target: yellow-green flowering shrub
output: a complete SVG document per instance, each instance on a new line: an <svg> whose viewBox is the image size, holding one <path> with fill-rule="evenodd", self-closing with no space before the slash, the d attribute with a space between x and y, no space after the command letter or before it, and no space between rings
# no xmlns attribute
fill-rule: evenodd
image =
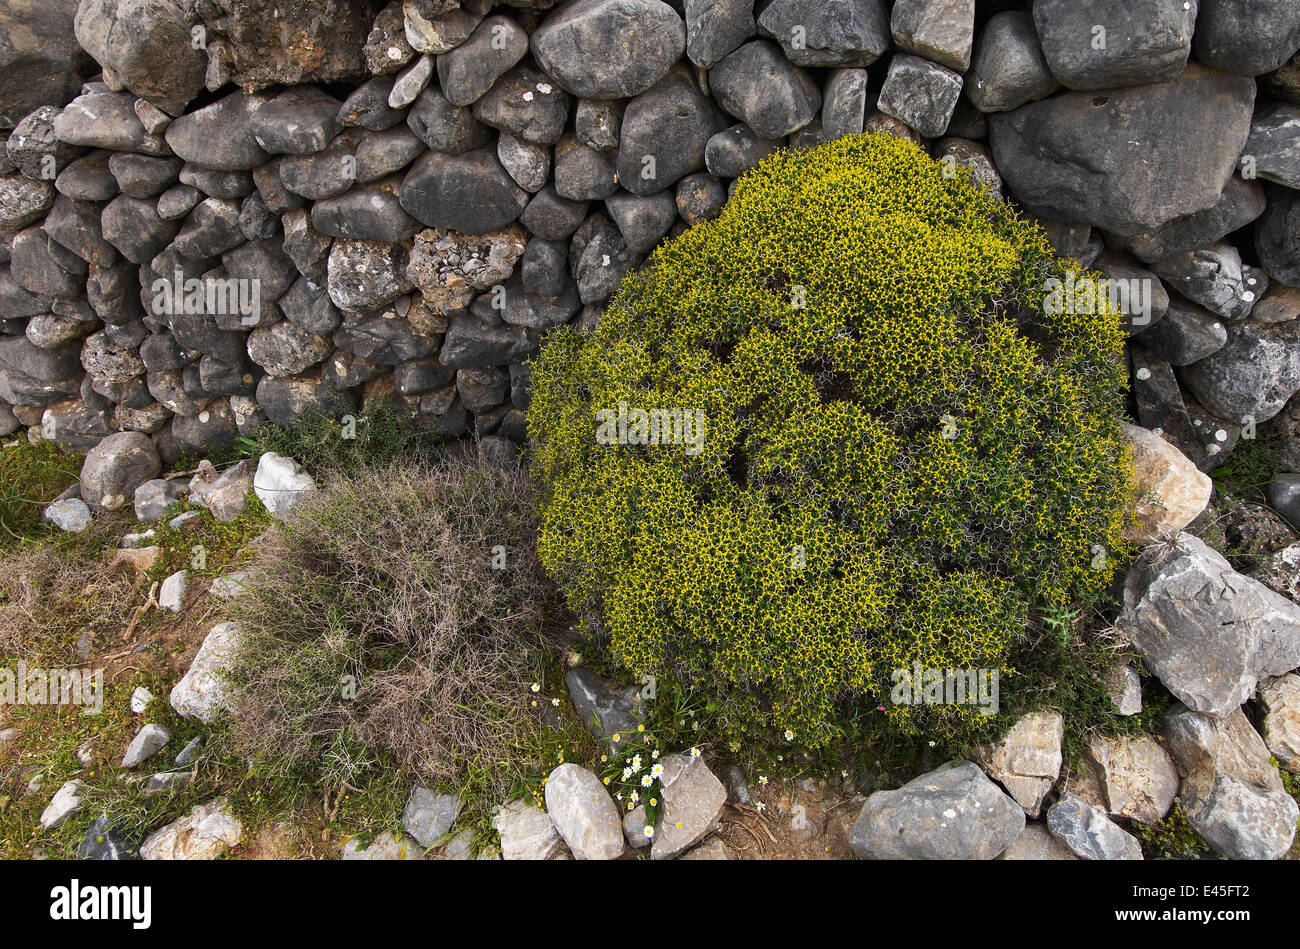
<svg viewBox="0 0 1300 949"><path fill-rule="evenodd" d="M529 430L544 491L539 553L578 613L593 617L613 662L631 674L670 678L727 706L745 728L819 747L841 732L846 715L879 707L903 731L916 728L918 707L891 703L894 669L1000 668L1035 607L1067 604L1102 590L1124 552L1121 538L1130 468L1118 422L1124 382L1121 321L1103 302L1100 313L1045 312L1045 281L1077 266L1056 257L1039 230L975 185L964 171L953 177L917 147L884 134L840 139L810 151L779 151L745 176L721 216L660 247L647 268L629 275L593 336L561 328L536 360ZM678 443L638 444L637 409L702 413L702 433L687 424ZM978 711L953 705L936 713L954 729ZM621 403L630 437L612 444Z"/></svg>

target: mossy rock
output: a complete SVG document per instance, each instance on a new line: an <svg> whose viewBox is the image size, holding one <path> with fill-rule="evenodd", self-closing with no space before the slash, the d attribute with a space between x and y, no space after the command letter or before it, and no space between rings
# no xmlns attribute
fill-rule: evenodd
<svg viewBox="0 0 1300 949"><path fill-rule="evenodd" d="M1056 257L1040 231L959 171L953 176L913 144L885 135L860 135L801 151L779 151L743 177L721 216L660 247L646 268L629 275L592 336L561 327L534 365L529 427L536 470L544 486L539 553L578 613L593 616L614 663L634 675L666 676L710 697L744 737L792 734L794 743L817 748L842 734L850 717L882 708L892 728L958 732L979 715L971 706L917 707L890 703L894 669L1002 669L1035 610L1095 597L1128 553L1121 538L1131 489L1128 453L1119 425L1125 381L1121 319L1104 301L1087 314L1044 306L1048 278L1063 279L1079 265ZM635 409L701 413L702 435L686 425L677 440L667 413L641 428ZM629 420L619 439L620 403Z"/></svg>

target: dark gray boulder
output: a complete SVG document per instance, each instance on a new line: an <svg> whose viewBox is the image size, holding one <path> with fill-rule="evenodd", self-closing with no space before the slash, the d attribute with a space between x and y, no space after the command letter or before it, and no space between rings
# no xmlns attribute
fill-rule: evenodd
<svg viewBox="0 0 1300 949"><path fill-rule="evenodd" d="M1252 81L1193 64L1175 81L1153 85L1095 92L1073 92L989 116L990 139L999 171L1015 197L1033 213L1062 220L1088 222L1123 236L1142 234L1173 220L1210 207L1219 200L1247 137L1255 93Z"/></svg>

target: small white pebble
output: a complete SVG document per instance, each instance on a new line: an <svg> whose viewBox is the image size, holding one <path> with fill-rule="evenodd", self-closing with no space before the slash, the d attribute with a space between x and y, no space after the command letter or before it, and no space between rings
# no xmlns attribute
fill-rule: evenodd
<svg viewBox="0 0 1300 949"><path fill-rule="evenodd" d="M1222 429L1217 429L1214 434L1216 441L1221 442L1225 442L1227 438L1227 433Z"/></svg>
<svg viewBox="0 0 1300 949"><path fill-rule="evenodd" d="M524 101L531 102L534 98L533 94L531 90L524 92L522 96Z"/></svg>
<svg viewBox="0 0 1300 949"><path fill-rule="evenodd" d="M1145 380L1150 378L1151 374L1149 369L1143 367L1137 371L1136 375L1139 380Z"/></svg>

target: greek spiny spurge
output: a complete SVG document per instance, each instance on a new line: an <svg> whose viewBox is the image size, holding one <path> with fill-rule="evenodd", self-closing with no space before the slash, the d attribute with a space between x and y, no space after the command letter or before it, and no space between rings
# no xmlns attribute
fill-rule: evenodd
<svg viewBox="0 0 1300 949"><path fill-rule="evenodd" d="M1089 306L1052 306L1048 288L1080 267L1056 255L1037 226L978 186L964 169L946 168L909 142L882 134L845 137L810 150L779 150L744 176L721 215L662 245L644 268L630 273L593 334L560 329L534 364L529 430L533 463L545 489L538 550L546 567L602 644L610 665L705 695L744 738L762 734L809 748L825 747L865 713L901 736L941 728L955 734L983 712L969 703L932 708L896 701L901 670L1003 670L1037 611L1063 608L1105 589L1121 559L1132 468L1117 419L1123 407L1122 321L1104 297Z"/></svg>

